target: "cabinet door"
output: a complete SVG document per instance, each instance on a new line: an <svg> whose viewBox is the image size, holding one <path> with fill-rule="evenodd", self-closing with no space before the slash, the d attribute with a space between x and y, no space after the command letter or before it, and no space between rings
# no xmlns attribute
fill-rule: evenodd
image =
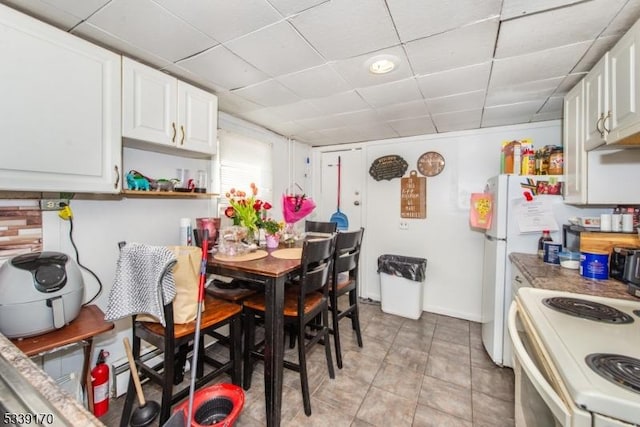
<svg viewBox="0 0 640 427"><path fill-rule="evenodd" d="M586 155L583 144L584 131L583 120L583 98L584 78L565 96L564 105L564 124L563 128L564 156L564 183L563 190L564 200L568 203L586 203L587 199L586 184Z"/></svg>
<svg viewBox="0 0 640 427"><path fill-rule="evenodd" d="M118 192L121 162L120 87L120 56L78 38L13 10L0 5L0 94L0 115L3 124L0 144L0 189L27 191L95 192Z"/></svg>
<svg viewBox="0 0 640 427"><path fill-rule="evenodd" d="M605 143L605 137L604 124L605 116L609 113L608 102L608 52L588 74L584 79L584 146L585 150L590 150L602 145Z"/></svg>
<svg viewBox="0 0 640 427"><path fill-rule="evenodd" d="M179 128L177 140L177 146L188 150L211 154L215 154L216 150L217 120L217 96L183 82L179 80L178 85L178 118Z"/></svg>
<svg viewBox="0 0 640 427"><path fill-rule="evenodd" d="M610 118L605 123L609 132L607 139L608 144L615 143L640 131L640 114L638 110L640 99L640 86L638 82L640 78L640 71L638 67L638 56L640 52L640 20L639 23L633 26L629 31L609 52L609 69L610 85L609 102L611 113Z"/></svg>
<svg viewBox="0 0 640 427"><path fill-rule="evenodd" d="M124 137L165 145L174 146L178 137L176 118L177 80L173 77L125 57L123 57L123 115L122 119L123 125L122 133Z"/></svg>

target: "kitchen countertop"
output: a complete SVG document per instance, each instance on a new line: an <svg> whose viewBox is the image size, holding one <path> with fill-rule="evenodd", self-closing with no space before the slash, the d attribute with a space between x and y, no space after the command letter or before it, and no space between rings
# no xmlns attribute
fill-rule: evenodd
<svg viewBox="0 0 640 427"><path fill-rule="evenodd" d="M52 412L57 422L62 425L75 426L105 426L102 422L85 409L83 405L65 391L61 389L51 377L42 370L28 357L21 351L8 339L4 335L0 334L0 355L6 359L24 379L34 387L42 396L36 396L35 391L33 396L26 395L22 396L25 400L43 398L59 413ZM0 377L4 376L4 372L0 372Z"/></svg>
<svg viewBox="0 0 640 427"><path fill-rule="evenodd" d="M567 269L557 265L546 264L538 258L536 254L510 253L509 259L522 273L526 279L530 282L533 287L544 289L564 291L597 296L613 298L633 300L637 301L640 300L627 292L627 286L621 282L613 279L603 280L593 280L585 278L580 275L578 270Z"/></svg>

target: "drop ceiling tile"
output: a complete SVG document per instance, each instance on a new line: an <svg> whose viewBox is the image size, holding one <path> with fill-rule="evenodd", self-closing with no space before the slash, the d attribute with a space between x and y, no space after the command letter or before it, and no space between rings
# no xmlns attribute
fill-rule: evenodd
<svg viewBox="0 0 640 427"><path fill-rule="evenodd" d="M490 88L487 93L486 102L486 106L494 106L547 98L557 89L564 79L564 77L557 77L551 79L529 82L522 84L497 88Z"/></svg>
<svg viewBox="0 0 640 427"><path fill-rule="evenodd" d="M298 102L269 108L276 115L288 121L292 121L320 116L321 115L317 108L310 102L306 100Z"/></svg>
<svg viewBox="0 0 640 427"><path fill-rule="evenodd" d="M362 125L360 124L374 125L381 121L381 116L373 109L369 108L363 110L344 113L336 115L336 119L337 118L350 125Z"/></svg>
<svg viewBox="0 0 640 427"><path fill-rule="evenodd" d="M171 65L170 61L136 46L130 44L126 41L114 36L91 24L84 22L74 28L71 33L75 35L99 45L106 47L111 50L158 69Z"/></svg>
<svg viewBox="0 0 640 427"><path fill-rule="evenodd" d="M364 87L356 90L368 104L374 107L384 107L389 105L422 99L422 95L414 78L402 80L380 85Z"/></svg>
<svg viewBox="0 0 640 427"><path fill-rule="evenodd" d="M377 109L379 115L382 119L387 121L408 118L425 116L429 114L427 107L424 100L418 100L405 103L396 104L383 107Z"/></svg>
<svg viewBox="0 0 640 427"><path fill-rule="evenodd" d="M272 113L270 109L260 109L242 113L241 116L244 119L248 121L266 128L271 130L271 124L283 121L282 118Z"/></svg>
<svg viewBox="0 0 640 427"><path fill-rule="evenodd" d="M108 2L108 0L95 0L79 2L73 2L65 1L55 2L39 0L2 0L6 5L42 20L63 30L68 31Z"/></svg>
<svg viewBox="0 0 640 427"><path fill-rule="evenodd" d="M125 40L132 45L173 62L188 57L213 46L218 43L150 0L139 0L132 2L124 0L112 0L109 4L90 17L87 22L118 38Z"/></svg>
<svg viewBox="0 0 640 427"><path fill-rule="evenodd" d="M300 98L276 81L272 79L254 85L232 91L236 94L261 105L267 106L276 106L296 102L300 100Z"/></svg>
<svg viewBox="0 0 640 427"><path fill-rule="evenodd" d="M294 133L291 137L298 141L303 141L314 146L319 145L325 145L323 144L329 145L335 143L330 141L328 137L322 134L321 132L313 130L301 131L303 132ZM319 143L322 142L322 144Z"/></svg>
<svg viewBox="0 0 640 427"><path fill-rule="evenodd" d="M205 78L228 90L237 89L267 80L268 76L262 72L234 54L222 45L218 45L199 54L178 62L177 65Z"/></svg>
<svg viewBox="0 0 640 427"><path fill-rule="evenodd" d="M346 81L354 87L359 88L374 85L378 85L411 77L412 73L406 56L401 46L394 47L347 59L335 61L332 66ZM369 67L374 58L379 56L392 57L396 65L392 72L385 74L374 74L369 71Z"/></svg>
<svg viewBox="0 0 640 427"><path fill-rule="evenodd" d="M251 101L245 99L233 93L229 92L223 93L217 93L219 109L222 111L236 115L240 113L247 112L264 108L264 107L258 104Z"/></svg>
<svg viewBox="0 0 640 427"><path fill-rule="evenodd" d="M457 112L432 115L432 119L439 133L444 132L458 131L472 129L476 129L480 127L482 114L482 109L478 110L461 111Z"/></svg>
<svg viewBox="0 0 640 427"><path fill-rule="evenodd" d="M281 76L275 79L281 83L299 96L305 98L312 98L325 97L336 93L348 91L350 87L342 77L328 64L324 64L320 66L307 69L294 73Z"/></svg>
<svg viewBox="0 0 640 427"><path fill-rule="evenodd" d="M468 0L443 1L407 0L386 0L392 15L402 42L406 42L452 30L465 25L490 18L499 16L502 0L490 0L486 1Z"/></svg>
<svg viewBox="0 0 640 427"><path fill-rule="evenodd" d="M518 19L502 22L495 54L495 58L503 58L530 53L579 42L595 40L611 20L624 0L594 0L582 3L548 12L531 15Z"/></svg>
<svg viewBox="0 0 640 427"><path fill-rule="evenodd" d="M588 73L613 45L617 42L618 38L613 36L609 36L607 37L600 37L594 42L572 70L572 73L584 72Z"/></svg>
<svg viewBox="0 0 640 427"><path fill-rule="evenodd" d="M293 121L287 122L279 122L271 125L272 129L277 133L286 137L293 137L293 135L309 132L310 130L301 125L297 122Z"/></svg>
<svg viewBox="0 0 640 427"><path fill-rule="evenodd" d="M573 67L586 51L591 42L583 42L575 44L525 55L497 60L494 60L490 83L490 87L497 87L525 83L528 81L542 80L555 77L563 76L569 73Z"/></svg>
<svg viewBox="0 0 640 427"><path fill-rule="evenodd" d="M321 4L329 2L331 0L268 0L282 15L287 16L305 11L306 10Z"/></svg>
<svg viewBox="0 0 640 427"><path fill-rule="evenodd" d="M384 0L333 0L305 11L291 18L291 22L310 43L328 60L343 59L382 49L399 44L399 39L386 6Z"/></svg>
<svg viewBox="0 0 640 427"><path fill-rule="evenodd" d="M414 72L418 74L429 74L442 71L490 61L492 58L499 25L498 19L492 19L444 33L407 43L406 48L408 57Z"/></svg>
<svg viewBox="0 0 640 427"><path fill-rule="evenodd" d="M527 15L529 15L547 10L560 8L585 1L586 0L504 0L502 8L502 19L504 20L521 17Z"/></svg>
<svg viewBox="0 0 640 427"><path fill-rule="evenodd" d="M575 74L568 74L560 84L554 93L554 95L559 96L563 96L567 93L586 76L587 73L579 73Z"/></svg>
<svg viewBox="0 0 640 427"><path fill-rule="evenodd" d="M544 101L532 101L520 103L492 107L485 107L482 120L482 127L502 126L521 123L528 123L537 112L542 105Z"/></svg>
<svg viewBox="0 0 640 427"><path fill-rule="evenodd" d="M266 27L229 42L224 45L245 60L273 77L320 65L324 61L312 48L292 27L288 22L284 21Z"/></svg>
<svg viewBox="0 0 640 427"><path fill-rule="evenodd" d="M539 113L559 112L563 110L564 101L564 97L560 96L553 96L548 99L538 112Z"/></svg>
<svg viewBox="0 0 640 427"><path fill-rule="evenodd" d="M622 8L620 12L615 17L603 33L602 36L606 36L615 35L620 36L626 32L640 17L640 0L629 0Z"/></svg>
<svg viewBox="0 0 640 427"><path fill-rule="evenodd" d="M352 91L336 94L326 97L313 99L309 101L324 115L329 115L365 109L369 107L363 100L355 90Z"/></svg>
<svg viewBox="0 0 640 427"><path fill-rule="evenodd" d="M373 141L386 139L391 138L396 138L400 136L391 126L386 123L375 123L377 124L365 125L356 125L351 128L357 132L361 135L361 141Z"/></svg>
<svg viewBox="0 0 640 427"><path fill-rule="evenodd" d="M548 112L541 112L534 114L531 118L531 122L538 122L556 120L561 120L563 117L563 112L561 109L560 111Z"/></svg>
<svg viewBox="0 0 640 427"><path fill-rule="evenodd" d="M429 99L426 100L427 108L432 115L459 111L463 111L481 109L484 103L485 95L485 91L475 91L467 93L453 95L445 97Z"/></svg>
<svg viewBox="0 0 640 427"><path fill-rule="evenodd" d="M320 133L324 136L319 141L321 145L330 145L351 142L356 142L363 141L364 139L359 130L355 128L351 127L340 127L338 128L330 128L321 130Z"/></svg>
<svg viewBox="0 0 640 427"><path fill-rule="evenodd" d="M205 34L222 43L276 22L281 19L281 15L276 11L264 0L247 0L239 1L217 0L197 1L171 0L153 0L172 13L178 16Z"/></svg>
<svg viewBox="0 0 640 427"><path fill-rule="evenodd" d="M300 125L305 127L309 129L318 130L330 129L335 128L343 128L346 124L340 116L336 115L326 115L324 116L320 116L313 118L297 120Z"/></svg>
<svg viewBox="0 0 640 427"><path fill-rule="evenodd" d="M393 128L401 137L435 133L436 129L430 116L422 116L424 117L419 117L388 121L387 124Z"/></svg>
<svg viewBox="0 0 640 427"><path fill-rule="evenodd" d="M417 81L422 92L426 98L435 98L462 93L485 89L488 83L492 62L487 62L479 64L445 71L417 77Z"/></svg>

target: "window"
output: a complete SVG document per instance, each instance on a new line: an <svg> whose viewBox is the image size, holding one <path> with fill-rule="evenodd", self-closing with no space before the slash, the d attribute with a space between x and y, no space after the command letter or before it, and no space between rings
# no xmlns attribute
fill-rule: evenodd
<svg viewBox="0 0 640 427"><path fill-rule="evenodd" d="M228 206L224 195L232 188L243 190L249 193L251 181L255 183L259 190L258 197L273 204L272 148L272 143L264 142L241 134L221 129L219 133L220 147L219 153L220 163L220 191L221 197L219 205L219 214L223 216L224 209Z"/></svg>

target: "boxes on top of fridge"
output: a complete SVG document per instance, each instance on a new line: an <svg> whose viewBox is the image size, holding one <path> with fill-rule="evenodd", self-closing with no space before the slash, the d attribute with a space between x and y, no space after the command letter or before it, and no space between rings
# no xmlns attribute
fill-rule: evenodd
<svg viewBox="0 0 640 427"><path fill-rule="evenodd" d="M532 140L527 138L519 140L503 141L501 153L501 173L521 175L534 174L535 161Z"/></svg>

